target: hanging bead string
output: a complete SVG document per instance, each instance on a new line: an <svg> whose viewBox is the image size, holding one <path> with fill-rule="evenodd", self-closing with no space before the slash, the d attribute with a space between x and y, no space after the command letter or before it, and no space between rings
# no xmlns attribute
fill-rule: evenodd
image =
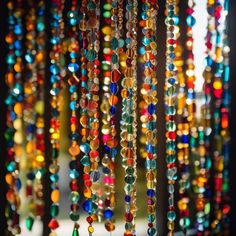
<svg viewBox="0 0 236 236"><path fill-rule="evenodd" d="M178 150L178 157L180 173L179 188L179 192L180 200L178 201L178 205L180 212L180 218L179 223L185 235L187 233L187 229L190 227L189 208L189 203L190 173L189 167L190 159L190 151L189 147L190 133L194 138L196 135L196 119L195 90L195 74L194 70L195 68L194 61L193 46L194 42L193 35L193 26L195 25L196 21L193 15L194 11L195 2L192 0L188 0L188 7L186 11L187 16L186 18L187 30L186 49L187 53L186 68L185 77L186 83L185 81L184 89L186 89L186 93L185 97L183 115L182 119L183 119L182 124L178 124L178 136L180 136L180 141L177 146Z"/></svg>
<svg viewBox="0 0 236 236"><path fill-rule="evenodd" d="M36 144L36 112L35 107L38 93L37 88L37 79L36 56L36 40L35 42L36 34L36 17L35 6L31 0L28 0L28 13L26 17L26 40L25 45L26 49L25 56L25 68L24 72L25 76L24 89L24 110L23 115L26 137L26 154L27 158L26 167L27 171L26 192L27 203L28 211L28 215L26 219L26 226L28 230L32 229L35 217L35 195L34 190L35 170L34 166L35 166L37 160L44 158L37 155Z"/></svg>
<svg viewBox="0 0 236 236"><path fill-rule="evenodd" d="M137 176L136 169L137 149L136 145L137 129L137 119L136 115L137 103L137 9L138 5L137 1L128 0L126 3L126 27L127 31L126 36L126 67L124 71L124 77L122 80L122 89L121 93L122 99L122 109L121 132L121 153L123 166L125 170L125 185L124 189L126 194L125 199L126 204L125 207L125 231L124 235L127 236L136 235L135 227L136 209L136 180Z"/></svg>
<svg viewBox="0 0 236 236"><path fill-rule="evenodd" d="M43 198L43 186L42 181L45 171L45 154L44 127L45 123L44 118L44 92L45 70L45 59L46 53L45 51L46 47L45 18L45 4L43 0L40 0L37 5L36 12L36 55L35 55L37 75L37 90L38 92L37 97L37 101L35 105L36 115L36 152L37 156L35 166L36 164L34 190L35 194L35 216L39 219L41 219L44 213L44 208L45 206Z"/></svg>
<svg viewBox="0 0 236 236"><path fill-rule="evenodd" d="M223 88L224 88L223 93L223 98L221 112L221 135L223 139L223 145L224 167L223 173L222 194L222 205L221 209L222 213L222 227L225 234L230 234L229 230L229 226L230 222L229 216L231 209L230 205L229 186L229 156L230 134L229 126L230 106L230 97L229 88L230 78L229 55L230 51L228 35L228 22L229 0L225 0L224 3L225 25L223 39L224 46L223 49L223 64L224 68L223 83L224 83Z"/></svg>
<svg viewBox="0 0 236 236"><path fill-rule="evenodd" d="M83 204L83 209L90 214L86 219L91 226L93 219L90 215L91 215L92 208L91 195L92 197L91 188L91 183L89 175L90 167L90 160L88 155L90 150L89 139L89 100L90 96L88 80L88 72L89 72L87 64L89 61L86 54L91 42L88 40L89 28L91 22L87 22L87 16L89 17L91 13L88 4L92 2L86 0L82 0L80 11L82 15L82 20L81 18L79 26L81 33L81 59L80 57L81 65L81 83L80 90L81 88L80 109L80 123L82 127L80 133L82 137L82 141L80 147L82 154L81 163L83 166L83 180L85 188L83 192L84 196L86 200Z"/></svg>
<svg viewBox="0 0 236 236"><path fill-rule="evenodd" d="M179 220L179 224L182 230L185 236L187 231L190 225L189 210L188 208L189 198L190 179L189 181L190 174L189 165L189 154L190 156L189 147L189 129L188 118L187 120L188 114L186 104L186 80L184 70L183 47L181 43L180 37L180 33L178 31L177 40L177 44L175 50L175 54L174 63L178 71L177 76L178 81L177 94L177 153L179 176L178 186L179 196L177 207L178 205L180 219ZM175 11L177 15L179 10L179 9ZM179 31L179 26L177 30Z"/></svg>
<svg viewBox="0 0 236 236"><path fill-rule="evenodd" d="M51 219L48 226L51 230L50 235L56 235L55 231L59 226L57 219L56 219L59 213L59 202L60 198L59 185L58 183L59 179L58 171L59 173L59 163L58 163L60 144L60 122L59 118L60 114L60 108L61 98L60 94L62 87L62 79L63 75L62 64L62 41L64 29L64 23L62 18L62 14L64 7L64 0L53 0L51 8L51 30L52 36L50 40L52 47L50 54L50 71L51 75L50 79L51 85L51 91L50 89L51 98L50 102L51 106L51 113L50 126L51 126L49 131L50 135L50 141L52 149L52 156L51 163L49 167L51 186L51 202L52 202L50 210Z"/></svg>
<svg viewBox="0 0 236 236"><path fill-rule="evenodd" d="M5 179L8 186L6 197L7 201L6 212L7 223L9 232L14 235L20 234L21 230L20 225L20 217L19 213L20 203L20 199L19 192L21 188L21 181L19 177L19 162L22 155L22 147L23 137L22 130L23 102L23 87L22 80L23 60L22 56L23 52L22 47L23 34L22 15L23 14L20 0L16 1L8 1L7 6L9 12L8 19L8 33L5 39L8 46L8 54L6 60L8 66L8 70L6 74L6 83L9 89L8 95L5 101L7 108L7 128L5 132L5 136L7 145L7 160L6 164L7 172Z"/></svg>
<svg viewBox="0 0 236 236"><path fill-rule="evenodd" d="M100 46L99 43L100 12L100 1L90 0L87 4L88 26L88 30L87 35L88 41L87 50L85 54L87 60L88 78L88 88L89 92L88 97L88 106L89 128L89 137L88 135L89 146L86 145L87 152L89 155L90 163L87 169L84 168L84 177L86 189L85 194L86 200L83 205L84 210L89 214L87 221L89 225L88 229L89 235L93 235L94 229L92 225L93 221L97 221L98 198L97 193L98 187L98 183L100 178L100 174L98 169L99 159L99 154L98 150L99 146L99 107L99 95L98 97L99 87L100 62L98 59L98 54Z"/></svg>
<svg viewBox="0 0 236 236"><path fill-rule="evenodd" d="M211 124L211 91L212 69L212 62L214 45L213 40L215 33L214 5L215 3L210 0L207 3L208 20L206 40L206 49L207 49L205 61L206 61L206 66L203 74L204 80L203 90L205 99L204 103L201 108L201 119L198 128L192 128L191 133L191 138L190 142L191 148L191 152L193 156L194 164L194 178L193 183L195 196L196 216L196 228L198 232L198 235L204 235L209 233L209 216L211 209L210 198L209 193L210 195L209 183L211 163L210 148L210 140L212 131Z"/></svg>
<svg viewBox="0 0 236 236"><path fill-rule="evenodd" d="M104 26L102 30L104 36L103 51L103 56L104 60L102 63L103 74L104 80L104 84L103 88L104 92L103 98L101 106L101 110L103 113L103 123L102 130L105 156L104 154L102 161L104 178L103 179L105 196L104 207L103 215L105 220L105 227L108 232L111 232L115 230L115 225L113 224L113 220L115 201L115 175L114 171L115 167L115 158L117 154L117 149L118 141L116 137L116 119L115 115L117 110L116 105L118 101L118 97L116 95L118 91L118 85L117 83L120 79L120 72L118 71L119 65L118 54L117 50L119 45L119 33L117 28L117 24L118 2L108 0L103 7Z"/></svg>
<svg viewBox="0 0 236 236"><path fill-rule="evenodd" d="M90 50L90 54L89 58L87 52L93 47L93 43L91 39L92 26L97 23L94 14L94 9L95 7L92 1L82 0L80 11L82 15L79 26L81 33L81 59L80 57L81 65L81 84L80 88L81 92L80 105L80 123L82 127L80 133L82 137L82 142L80 146L80 149L83 155L80 161L83 166L83 179L85 188L83 193L86 200L83 204L83 208L89 215L86 219L89 224L88 230L93 232L92 222L97 219L92 214L92 210L93 206L91 201L92 195L91 187L92 183L89 176L90 170L90 157L89 159L90 146L89 142L90 138L90 110L93 101L90 101L91 97L89 77L91 77L91 69L93 65L90 60L93 55ZM87 20L91 17L89 21Z"/></svg>
<svg viewBox="0 0 236 236"><path fill-rule="evenodd" d="M148 222L148 229L147 231L148 235L156 235L157 232L156 227L156 171L157 163L156 165L157 153L156 147L157 141L157 129L156 125L157 119L156 111L157 99L157 61L156 56L157 56L156 31L156 21L158 8L157 1L150 2L146 0L147 1L143 1L140 25L142 27L142 31L143 35L142 40L141 54L143 61L143 81L141 89L141 93L143 102L143 113L140 118L142 123L143 132L145 136L145 145L146 143L145 152L146 163L147 193L147 200Z"/></svg>
<svg viewBox="0 0 236 236"><path fill-rule="evenodd" d="M177 72L176 67L174 64L175 49L177 41L176 38L176 28L179 21L178 16L175 15L177 4L176 0L167 0L166 9L167 7L167 15L166 19L167 31L166 65L166 74L165 93L165 97L166 111L165 109L166 117L166 154L167 170L168 188L169 196L168 203L169 205L167 214L169 235L172 236L174 233L174 223L176 216L174 204L174 185L177 178L177 170L175 162L176 158L176 111L176 96Z"/></svg>
<svg viewBox="0 0 236 236"><path fill-rule="evenodd" d="M78 177L79 179L79 165L78 156L80 153L80 147L78 143L79 134L78 131L78 120L77 116L78 104L78 99L79 95L78 92L79 78L78 74L79 68L78 60L79 54L79 45L78 38L79 40L78 29L79 24L78 11L78 4L77 0L73 0L71 4L71 9L67 13L69 33L68 34L70 40L68 45L69 59L69 63L67 67L69 71L69 77L68 82L69 86L70 100L69 106L71 111L70 116L70 131L71 145L68 151L71 157L71 160L69 164L70 171L69 172L71 193L70 194L70 198L71 204L70 208L71 210L70 214L70 218L74 223L74 227L72 235L79 235L78 229L79 225L77 222L80 216L79 211L79 201L80 199Z"/></svg>
<svg viewBox="0 0 236 236"><path fill-rule="evenodd" d="M222 132L222 123L223 115L222 111L223 106L224 73L224 59L223 55L224 45L225 16L224 7L224 0L215 0L215 12L214 14L216 22L216 39L215 56L214 61L215 63L213 79L214 108L213 113L213 140L214 144L213 149L213 156L214 178L214 200L213 216L214 218L211 224L212 231L216 234L222 232L222 204L223 206L222 199L223 177L224 165L224 152L223 148L224 142L224 132Z"/></svg>
<svg viewBox="0 0 236 236"><path fill-rule="evenodd" d="M90 12L88 5L90 2L86 0L83 0L81 4L80 11L82 18L80 21L79 26L81 33L80 43L81 47L80 51L81 55L80 59L81 65L81 80L80 89L81 95L79 105L80 103L80 119L81 129L80 133L82 138L80 148L82 155L82 157L80 161L83 166L83 180L85 188L83 194L86 200L83 204L83 209L91 215L91 207L92 203L90 199L92 194L91 191L91 183L89 175L90 167L90 160L88 154L90 150L89 141L89 99L90 97L88 79L88 68L87 64L88 62L86 53L90 43L87 36L89 32L88 30L90 22L87 21L91 13ZM87 216L87 220L89 224L92 224L93 220L92 216Z"/></svg>
<svg viewBox="0 0 236 236"><path fill-rule="evenodd" d="M102 165L104 166L103 170L104 176L103 180L104 186L104 196L105 194L104 206L103 216L106 221L112 218L113 214L109 206L110 204L110 199L112 188L114 185L113 180L111 175L113 171L111 168L115 168L110 157L109 152L110 151L109 144L112 140L110 142L109 138L111 135L110 118L111 120L110 111L111 107L108 101L110 98L109 87L111 83L111 55L112 51L111 46L111 8L112 8L110 0L106 0L103 5L101 14L102 18L103 26L101 30L102 34L100 35L103 37L102 42L102 48L103 46L102 55L102 60L101 65L103 81L103 85L102 88L103 90L101 106L100 107L102 115L102 127L101 127L103 146L103 152L104 154L102 158Z"/></svg>

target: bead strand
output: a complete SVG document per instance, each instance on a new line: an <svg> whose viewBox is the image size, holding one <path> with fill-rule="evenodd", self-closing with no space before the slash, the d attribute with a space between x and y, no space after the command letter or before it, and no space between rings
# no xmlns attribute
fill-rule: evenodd
<svg viewBox="0 0 236 236"><path fill-rule="evenodd" d="M176 217L174 202L174 193L175 189L174 185L177 178L176 157L176 95L177 73L177 69L174 63L175 49L177 41L176 38L176 28L178 24L179 20L176 12L177 2L174 0L167 0L166 9L167 7L167 13L166 22L167 28L166 61L166 70L165 93L165 99L166 127L166 156L167 168L168 190L169 195L168 202L168 210L167 214L168 224L168 236L174 236L174 224Z"/></svg>
<svg viewBox="0 0 236 236"><path fill-rule="evenodd" d="M69 87L70 101L69 105L70 111L70 132L71 144L68 150L71 157L71 160L69 164L70 172L69 170L70 184L70 190L71 188L70 199L71 203L70 210L70 218L74 223L74 227L73 231L72 236L79 235L78 229L79 225L77 222L80 216L79 211L79 202L80 198L79 189L79 165L78 156L80 153L80 147L78 143L79 136L78 129L78 101L79 93L78 95L79 75L78 77L79 67L78 61L79 53L79 45L78 38L79 40L78 29L79 22L78 9L78 5L77 0L72 0L71 7L67 14L68 21L69 37L70 39L68 47L69 57L69 64L66 66L69 72L69 76L68 81Z"/></svg>
<svg viewBox="0 0 236 236"><path fill-rule="evenodd" d="M139 24L142 28L142 46L140 50L143 63L143 81L141 89L142 101L142 114L140 118L142 125L142 130L144 134L145 144L145 154L146 161L145 165L146 167L147 189L147 200L148 222L148 228L147 233L152 236L157 235L156 224L156 171L157 163L156 165L157 153L156 145L157 143L157 128L156 124L157 120L156 108L157 102L157 65L157 48L155 32L156 32L156 21L158 8L157 1L150 2L146 0L144 0L142 6L141 20Z"/></svg>
<svg viewBox="0 0 236 236"><path fill-rule="evenodd" d="M136 145L137 129L137 117L136 113L137 105L137 48L137 9L138 5L137 1L128 0L126 4L126 27L127 31L126 36L126 67L124 71L124 77L122 80L122 88L121 92L122 102L122 109L121 132L121 149L122 163L125 170L125 185L124 189L126 194L125 199L126 204L125 207L125 231L124 236L132 236L136 235L135 225L136 211L137 210L136 203L136 180L137 176L136 169L137 149Z"/></svg>
<svg viewBox="0 0 236 236"><path fill-rule="evenodd" d="M22 15L21 0L17 1L8 1L7 6L9 11L8 20L8 33L5 39L8 46L8 54L6 60L8 67L6 75L6 82L9 91L5 103L7 107L7 128L5 132L5 137L7 145L7 159L6 163L7 173L5 178L8 185L6 196L7 203L6 210L6 215L8 227L8 232L14 235L21 234L19 209L20 207L20 199L19 192L21 188L21 181L19 175L19 162L23 152L22 148L23 138L22 128L23 108L23 85L22 81L23 59L22 57L23 53L23 44L22 46L23 34Z"/></svg>
<svg viewBox="0 0 236 236"><path fill-rule="evenodd" d="M56 219L59 213L59 202L60 198L59 185L58 183L59 179L59 164L58 164L60 145L60 119L59 121L60 111L61 98L62 82L63 71L62 69L64 65L61 64L62 52L62 39L63 35L64 23L62 19L62 13L64 8L64 4L63 0L53 0L51 8L51 30L52 36L50 40L51 46L52 46L50 54L50 77L51 87L50 92L51 98L50 103L51 107L50 130L49 129L51 148L52 148L51 163L49 167L50 178L51 184L51 204L50 211L51 219L48 225L51 231L50 236L56 235L55 231L59 226L57 219Z"/></svg>
<svg viewBox="0 0 236 236"><path fill-rule="evenodd" d="M89 148L90 168L86 168L86 173L84 173L84 178L88 180L87 188L91 196L87 195L87 198L83 205L84 209L90 216L86 218L89 225L88 229L89 235L93 235L94 229L92 225L93 221L97 221L98 199L97 193L98 187L98 183L100 179L100 173L98 169L99 159L99 154L98 149L100 144L99 137L99 112L98 108L99 96L98 97L99 87L100 62L98 59L98 54L100 46L99 43L100 9L100 1L94 0L89 0L87 4L88 23L88 41L87 50L85 55L88 62L87 66L88 72L88 88L89 92L88 97L88 105L89 127L89 134L88 138L89 142Z"/></svg>

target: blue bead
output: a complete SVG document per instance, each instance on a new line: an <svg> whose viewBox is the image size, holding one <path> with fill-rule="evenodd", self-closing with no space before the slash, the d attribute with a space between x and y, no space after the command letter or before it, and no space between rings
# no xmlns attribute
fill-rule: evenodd
<svg viewBox="0 0 236 236"><path fill-rule="evenodd" d="M110 112L113 116L116 112L117 108L115 106L111 106L110 108Z"/></svg>
<svg viewBox="0 0 236 236"><path fill-rule="evenodd" d="M51 44L55 45L59 43L60 42L60 38L55 36L53 36L50 41L51 43Z"/></svg>
<svg viewBox="0 0 236 236"><path fill-rule="evenodd" d="M71 85L69 88L70 93L73 93L77 91L77 89L75 85Z"/></svg>
<svg viewBox="0 0 236 236"><path fill-rule="evenodd" d="M34 133L36 127L34 126L36 125L31 124L29 126L28 124L27 131L30 133Z"/></svg>
<svg viewBox="0 0 236 236"><path fill-rule="evenodd" d="M131 197L128 195L125 196L125 201L128 202L132 201L131 200Z"/></svg>
<svg viewBox="0 0 236 236"><path fill-rule="evenodd" d="M84 211L86 211L88 213L92 213L92 201L91 200L87 200L83 203L83 207Z"/></svg>
<svg viewBox="0 0 236 236"><path fill-rule="evenodd" d="M186 20L187 24L189 27L193 27L195 25L196 21L196 20L192 15L188 15L190 16L187 16Z"/></svg>
<svg viewBox="0 0 236 236"><path fill-rule="evenodd" d="M110 170L108 167L104 167L103 169L103 173L107 175L110 174L111 171Z"/></svg>
<svg viewBox="0 0 236 236"><path fill-rule="evenodd" d="M59 178L59 175L57 174L54 174L50 175L50 178L51 182L58 182Z"/></svg>
<svg viewBox="0 0 236 236"><path fill-rule="evenodd" d="M55 64L54 64L50 66L50 71L53 75L57 75L60 71L59 67Z"/></svg>
<svg viewBox="0 0 236 236"><path fill-rule="evenodd" d="M111 219L113 216L113 211L109 209L108 209L104 211L104 218L107 219Z"/></svg>
<svg viewBox="0 0 236 236"><path fill-rule="evenodd" d="M78 71L79 67L80 66L76 63L69 63L68 67L69 71L73 73Z"/></svg>
<svg viewBox="0 0 236 236"><path fill-rule="evenodd" d="M117 83L111 83L110 85L110 89L111 93L116 94L118 91L118 87Z"/></svg>
<svg viewBox="0 0 236 236"><path fill-rule="evenodd" d="M77 105L76 101L71 101L69 106L71 110L75 111L77 109Z"/></svg>
<svg viewBox="0 0 236 236"><path fill-rule="evenodd" d="M16 165L16 163L12 161L13 162L11 162L7 165L7 169L10 173L11 172L15 171Z"/></svg>
<svg viewBox="0 0 236 236"><path fill-rule="evenodd" d="M182 138L182 142L184 143L188 143L189 142L189 138L188 135L183 135Z"/></svg>
<svg viewBox="0 0 236 236"><path fill-rule="evenodd" d="M18 191L21 189L22 183L21 185L21 181L18 177L15 181L15 184Z"/></svg>
<svg viewBox="0 0 236 236"><path fill-rule="evenodd" d="M69 173L69 177L72 179L77 179L79 176L79 172L76 170L70 170Z"/></svg>
<svg viewBox="0 0 236 236"><path fill-rule="evenodd" d="M87 154L90 150L90 145L87 143L82 144L80 145L80 149L82 152Z"/></svg>
<svg viewBox="0 0 236 236"><path fill-rule="evenodd" d="M150 115L153 115L154 114L156 109L154 104L150 104L148 107L148 111Z"/></svg>
<svg viewBox="0 0 236 236"><path fill-rule="evenodd" d="M77 53L75 52L70 52L69 56L70 54L70 58L74 58L73 59L77 57Z"/></svg>
<svg viewBox="0 0 236 236"><path fill-rule="evenodd" d="M152 197L156 196L155 195L155 191L152 189L148 189L147 192L147 196Z"/></svg>

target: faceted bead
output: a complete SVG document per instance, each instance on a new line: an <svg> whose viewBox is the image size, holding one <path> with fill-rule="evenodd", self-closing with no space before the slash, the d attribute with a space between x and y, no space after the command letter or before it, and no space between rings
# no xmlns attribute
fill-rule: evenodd
<svg viewBox="0 0 236 236"><path fill-rule="evenodd" d="M80 196L78 192L76 191L72 191L70 194L70 199L73 204L77 204L79 202Z"/></svg>
<svg viewBox="0 0 236 236"><path fill-rule="evenodd" d="M76 63L69 63L68 67L69 71L73 73L78 71L79 67L80 66Z"/></svg>
<svg viewBox="0 0 236 236"><path fill-rule="evenodd" d="M26 226L29 231L31 231L34 223L34 218L30 216L28 218L27 216L26 222Z"/></svg>
<svg viewBox="0 0 236 236"><path fill-rule="evenodd" d="M79 234L78 227L74 227L72 234L72 236L79 236Z"/></svg>
<svg viewBox="0 0 236 236"><path fill-rule="evenodd" d="M176 217L176 213L173 211L168 211L167 216L167 217L169 221L174 221Z"/></svg>
<svg viewBox="0 0 236 236"><path fill-rule="evenodd" d="M54 230L58 228L59 226L59 224L57 220L55 219L51 219L48 225L48 227L52 230Z"/></svg>

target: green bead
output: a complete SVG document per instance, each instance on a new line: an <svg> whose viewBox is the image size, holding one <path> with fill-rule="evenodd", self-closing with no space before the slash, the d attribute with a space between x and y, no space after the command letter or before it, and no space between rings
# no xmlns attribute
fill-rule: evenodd
<svg viewBox="0 0 236 236"><path fill-rule="evenodd" d="M128 175L132 175L134 172L135 171L134 168L130 167L129 166L126 170L126 172Z"/></svg>
<svg viewBox="0 0 236 236"><path fill-rule="evenodd" d="M119 42L117 38L112 38L111 43L111 47L114 51L115 50L118 48L119 44Z"/></svg>
<svg viewBox="0 0 236 236"><path fill-rule="evenodd" d="M111 16L111 12L109 11L105 11L103 14L104 17L106 18L110 18Z"/></svg>
<svg viewBox="0 0 236 236"><path fill-rule="evenodd" d="M74 227L73 231L72 236L79 236L79 232L77 227Z"/></svg>
<svg viewBox="0 0 236 236"><path fill-rule="evenodd" d="M26 228L30 231L31 231L34 223L34 218L30 216L26 219L26 223L25 221L26 225Z"/></svg>
<svg viewBox="0 0 236 236"><path fill-rule="evenodd" d="M90 164L90 160L89 156L85 155L85 157L84 155L80 161L83 166L89 166Z"/></svg>
<svg viewBox="0 0 236 236"><path fill-rule="evenodd" d="M127 128L127 132L130 134L134 133L133 132L133 126L132 125L128 125Z"/></svg>
<svg viewBox="0 0 236 236"><path fill-rule="evenodd" d="M174 221L176 218L176 213L174 211L170 211L167 213L167 217L169 221Z"/></svg>
<svg viewBox="0 0 236 236"><path fill-rule="evenodd" d="M133 226L132 227L132 223L130 223L126 222L125 225L125 229L127 230L131 230Z"/></svg>
<svg viewBox="0 0 236 236"><path fill-rule="evenodd" d="M92 49L90 50L86 53L86 57L88 61L94 61L96 58L97 54L95 50Z"/></svg>
<svg viewBox="0 0 236 236"><path fill-rule="evenodd" d="M73 221L78 221L80 217L79 212L72 212L71 210L70 215L70 219Z"/></svg>
<svg viewBox="0 0 236 236"><path fill-rule="evenodd" d="M117 64L118 62L118 56L115 54L113 54L111 59L113 64Z"/></svg>
<svg viewBox="0 0 236 236"><path fill-rule="evenodd" d="M180 223L179 221L181 227L184 228L189 228L190 224L190 219L187 217L185 218L180 219Z"/></svg>
<svg viewBox="0 0 236 236"><path fill-rule="evenodd" d="M59 213L59 206L56 204L52 204L50 208L50 214L54 219Z"/></svg>
<svg viewBox="0 0 236 236"><path fill-rule="evenodd" d="M135 181L135 177L133 176L126 176L125 178L125 182L129 184L133 184Z"/></svg>
<svg viewBox="0 0 236 236"><path fill-rule="evenodd" d="M111 4L107 3L106 4L105 3L103 7L104 9L105 10L111 10L112 6Z"/></svg>
<svg viewBox="0 0 236 236"><path fill-rule="evenodd" d="M87 5L87 8L90 10L95 10L96 9L96 5L93 1L89 1Z"/></svg>
<svg viewBox="0 0 236 236"><path fill-rule="evenodd" d="M57 148L53 148L52 151L52 158L54 159L58 157L59 152Z"/></svg>

